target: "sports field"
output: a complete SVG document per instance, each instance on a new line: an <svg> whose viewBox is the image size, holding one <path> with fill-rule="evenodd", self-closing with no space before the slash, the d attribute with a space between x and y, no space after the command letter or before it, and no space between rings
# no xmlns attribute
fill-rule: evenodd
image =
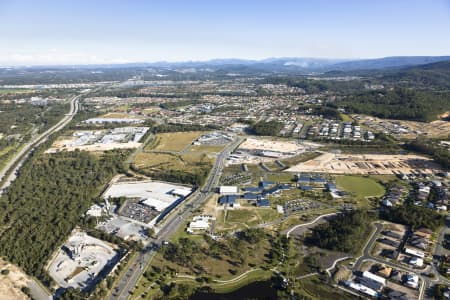
<svg viewBox="0 0 450 300"><path fill-rule="evenodd" d="M336 184L338 188L343 190L353 195L358 198L373 197L379 197L385 194L385 188L380 184L374 180L368 177L356 176L336 176Z"/></svg>

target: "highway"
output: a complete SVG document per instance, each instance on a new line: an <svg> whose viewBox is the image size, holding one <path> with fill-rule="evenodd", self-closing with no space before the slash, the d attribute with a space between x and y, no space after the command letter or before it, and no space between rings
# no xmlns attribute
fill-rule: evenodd
<svg viewBox="0 0 450 300"><path fill-rule="evenodd" d="M64 116L59 122L41 134L31 140L14 156L0 172L0 180L2 180L2 185L0 189L1 194L7 188L8 188L15 179L18 171L22 165L26 160L30 154L34 151L34 148L45 142L51 134L55 133L63 128L72 120L74 115L78 112L78 102L81 95L73 97L70 103L70 109L69 113Z"/></svg>
<svg viewBox="0 0 450 300"><path fill-rule="evenodd" d="M202 189L199 189L177 207L167 216L157 234L156 238L150 241L144 249L134 259L131 263L129 268L125 271L113 290L109 298L111 300L125 300L130 296L129 292L133 291L139 279L155 254L158 247L174 233L178 230L179 226L184 223L194 210L198 208L204 201L208 199L218 185L225 163L226 159L243 140L242 138L238 137L230 144L218 155L206 181Z"/></svg>

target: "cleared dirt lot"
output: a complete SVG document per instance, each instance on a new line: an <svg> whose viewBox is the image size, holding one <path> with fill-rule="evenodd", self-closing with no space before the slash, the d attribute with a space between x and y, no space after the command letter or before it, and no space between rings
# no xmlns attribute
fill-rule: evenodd
<svg viewBox="0 0 450 300"><path fill-rule="evenodd" d="M281 141L266 139L247 138L245 142L240 145L239 149L256 150L267 150L281 152L285 153L288 152L297 152L304 149L304 146L298 144L294 141Z"/></svg>
<svg viewBox="0 0 450 300"><path fill-rule="evenodd" d="M129 149L138 148L141 144L142 143L132 142L128 142L126 143L122 143L100 144L89 145L75 146L67 146L59 148L58 144L53 146L55 147L50 148L45 152L47 153L54 153L60 151L74 151L77 149L81 150L79 151L98 152L102 152L115 149ZM68 141L69 140L64 140L59 142L64 143Z"/></svg>
<svg viewBox="0 0 450 300"><path fill-rule="evenodd" d="M342 154L325 153L316 158L296 165L286 170L288 172L313 172L339 174L377 174L381 175L392 174L409 174L416 171L429 174L442 170L438 165L430 159L422 156L414 155L382 155L368 154L364 155Z"/></svg>
<svg viewBox="0 0 450 300"><path fill-rule="evenodd" d="M361 119L362 124L371 128L377 131L384 131L386 130L399 137L408 139L412 139L416 138L419 134L425 134L430 137L437 138L446 138L450 133L450 122L441 120L437 120L432 122L427 123L423 122L407 121L398 120L382 119L374 117L362 115L357 115L357 117ZM398 132L397 129L400 128L407 130ZM446 117L443 114L442 117Z"/></svg>
<svg viewBox="0 0 450 300"><path fill-rule="evenodd" d="M21 290L22 287L26 286L29 280L26 276L20 269L15 266L8 263L0 259L0 271L5 269L9 270L9 274L5 275L0 274L0 299L5 300L16 300L29 299Z"/></svg>

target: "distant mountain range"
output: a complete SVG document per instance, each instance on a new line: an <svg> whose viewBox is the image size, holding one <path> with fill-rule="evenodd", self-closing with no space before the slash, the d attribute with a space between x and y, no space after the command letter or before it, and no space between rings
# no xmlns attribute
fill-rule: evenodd
<svg viewBox="0 0 450 300"><path fill-rule="evenodd" d="M444 61L450 61L450 56L394 56L374 59L335 59L286 57L288 58L270 58L262 60L228 59L215 59L207 61L165 62L116 64L94 65L58 66L49 66L29 67L33 69L41 68L56 69L69 68L86 69L131 68L159 68L176 70L193 68L197 70L206 69L210 69L214 71L235 72L282 72L309 73L321 73L333 71L376 70L395 68L408 67Z"/></svg>

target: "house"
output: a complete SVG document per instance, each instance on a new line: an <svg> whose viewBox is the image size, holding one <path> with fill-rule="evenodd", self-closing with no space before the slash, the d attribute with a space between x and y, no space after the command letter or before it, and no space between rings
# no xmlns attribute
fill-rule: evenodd
<svg viewBox="0 0 450 300"><path fill-rule="evenodd" d="M397 270L393 270L391 273L390 279L393 281L400 282L402 282L402 278L403 276L401 272Z"/></svg>
<svg viewBox="0 0 450 300"><path fill-rule="evenodd" d="M377 271L376 273L380 276L385 278L389 278L392 272L392 268L387 266L380 266Z"/></svg>
<svg viewBox="0 0 450 300"><path fill-rule="evenodd" d="M377 240L379 242L396 248L400 246L400 242L385 238L381 238Z"/></svg>
<svg viewBox="0 0 450 300"><path fill-rule="evenodd" d="M418 275L414 274L407 274L406 277L405 285L412 288L417 289L419 284L419 279Z"/></svg>
<svg viewBox="0 0 450 300"><path fill-rule="evenodd" d="M379 295L379 293L372 289L362 284L351 281L348 281L344 284L348 287L364 294L368 295L368 296L377 298Z"/></svg>
<svg viewBox="0 0 450 300"><path fill-rule="evenodd" d="M425 228L420 228L414 232L414 236L415 235L428 239L430 239L433 233L433 231L429 229Z"/></svg>
<svg viewBox="0 0 450 300"><path fill-rule="evenodd" d="M424 263L423 259L421 258L416 257L412 257L409 262L409 264L410 264L415 267L422 267Z"/></svg>
<svg viewBox="0 0 450 300"><path fill-rule="evenodd" d="M401 235L392 231L383 231L382 234L386 236L391 237L395 239L400 239L402 238Z"/></svg>
<svg viewBox="0 0 450 300"><path fill-rule="evenodd" d="M362 273L362 277L359 279L360 283L376 291L380 291L386 284L386 279L384 278L367 271L366 271Z"/></svg>
<svg viewBox="0 0 450 300"><path fill-rule="evenodd" d="M425 253L422 252L417 250L405 247L404 250L405 253L410 255L415 256L419 258L423 258L422 259L425 257Z"/></svg>
<svg viewBox="0 0 450 300"><path fill-rule="evenodd" d="M397 250L383 249L381 253L381 256L385 256L384 257L396 260L398 258L399 254L399 252Z"/></svg>
<svg viewBox="0 0 450 300"><path fill-rule="evenodd" d="M270 201L266 199L260 199L256 201L256 206L261 207L270 207Z"/></svg>
<svg viewBox="0 0 450 300"><path fill-rule="evenodd" d="M409 296L405 293L398 291L394 290L390 290L387 295L388 299L391 300L410 300Z"/></svg>

